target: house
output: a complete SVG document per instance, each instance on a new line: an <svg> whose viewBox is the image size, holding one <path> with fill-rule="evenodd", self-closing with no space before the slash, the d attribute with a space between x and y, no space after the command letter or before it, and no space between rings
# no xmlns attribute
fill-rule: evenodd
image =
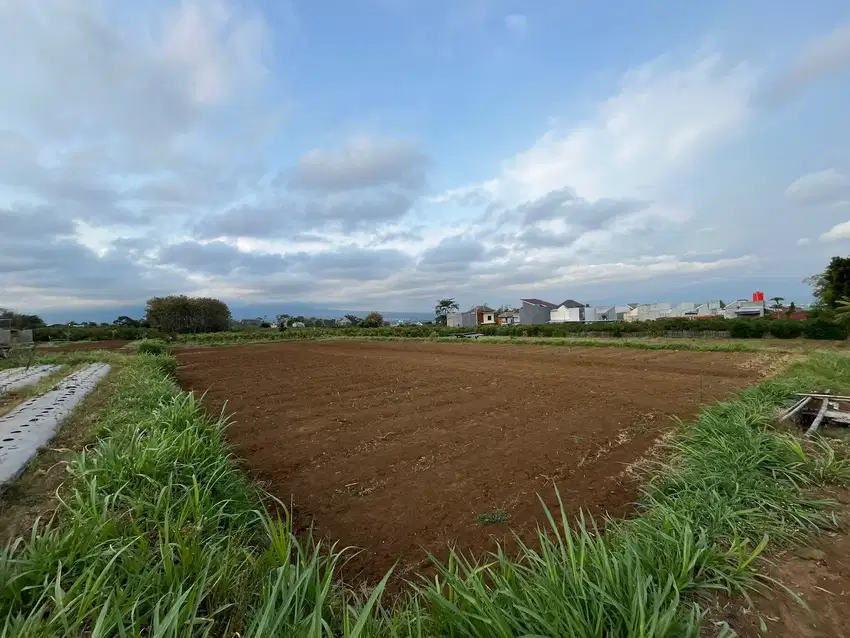
<svg viewBox="0 0 850 638"><path fill-rule="evenodd" d="M336 324L339 326L349 326L352 324L351 320L347 317L343 317L336 319Z"/></svg>
<svg viewBox="0 0 850 638"><path fill-rule="evenodd" d="M518 311L514 310L509 310L498 314L497 317L497 321L498 325L515 325L520 323L520 315Z"/></svg>
<svg viewBox="0 0 850 638"><path fill-rule="evenodd" d="M305 328L305 324L304 323L299 321L296 321L289 324L290 329L291 328Z"/></svg>
<svg viewBox="0 0 850 638"><path fill-rule="evenodd" d="M727 319L764 317L766 308L765 302L761 300L757 301L753 301L745 299L740 299L725 305L724 314Z"/></svg>
<svg viewBox="0 0 850 638"><path fill-rule="evenodd" d="M521 299L522 305L519 310L520 320L520 324L527 325L545 324L550 321L551 311L558 307L554 304L543 300L532 298L528 299Z"/></svg>
<svg viewBox="0 0 850 638"><path fill-rule="evenodd" d="M481 324L488 325L495 325L497 322L496 311L486 306L479 305L472 308L468 311L464 312L455 312L447 314L447 326L452 327L474 327Z"/></svg>
<svg viewBox="0 0 850 638"><path fill-rule="evenodd" d="M593 309L595 317L595 321L604 322L613 322L617 321L617 314L615 306L598 306Z"/></svg>
<svg viewBox="0 0 850 638"><path fill-rule="evenodd" d="M624 319L628 322L647 321L655 320L668 317L674 305L668 302L658 302L647 304L638 304L625 313Z"/></svg>
<svg viewBox="0 0 850 638"><path fill-rule="evenodd" d="M579 322L585 321L585 305L572 299L567 299L556 307L550 310L550 317L549 322L554 323Z"/></svg>
<svg viewBox="0 0 850 638"><path fill-rule="evenodd" d="M457 311L446 314L447 326L450 327L473 327L477 325L477 314L473 311L461 312Z"/></svg>
<svg viewBox="0 0 850 638"><path fill-rule="evenodd" d="M720 317L724 316L723 303L719 300L713 300L697 305L694 309L684 312L683 317L691 319L703 319L715 317Z"/></svg>
<svg viewBox="0 0 850 638"><path fill-rule="evenodd" d="M496 311L493 309L486 306L478 306L475 310L478 325L495 325L497 322Z"/></svg>

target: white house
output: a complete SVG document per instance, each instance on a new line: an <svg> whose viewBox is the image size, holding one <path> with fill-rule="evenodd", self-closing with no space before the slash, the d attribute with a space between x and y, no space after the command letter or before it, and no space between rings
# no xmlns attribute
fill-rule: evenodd
<svg viewBox="0 0 850 638"><path fill-rule="evenodd" d="M585 321L585 305L576 301L571 299L567 299L557 306L550 309L550 316L549 323L581 322Z"/></svg>

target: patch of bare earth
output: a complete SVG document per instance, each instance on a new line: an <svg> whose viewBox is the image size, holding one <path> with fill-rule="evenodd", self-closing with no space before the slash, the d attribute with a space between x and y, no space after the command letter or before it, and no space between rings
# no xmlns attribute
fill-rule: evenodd
<svg viewBox="0 0 850 638"><path fill-rule="evenodd" d="M284 503L294 500L298 522L315 521L319 533L365 550L349 566L352 577L372 582L400 559L398 571L414 571L426 565L426 550L442 556L448 542L474 553L490 548L512 530L526 536L542 521L539 493L550 507L556 507L553 484L558 486L569 516L582 509L593 514L628 515L633 509L638 483L625 469L647 454L671 426L671 416L685 417L759 379L762 367L749 363L762 357L744 353L695 352L480 344L326 341L185 350L178 353L180 381L185 388L202 392L211 411L233 413L229 436L248 471ZM482 525L477 516L502 509L509 515L503 523Z"/></svg>
<svg viewBox="0 0 850 638"><path fill-rule="evenodd" d="M842 532L828 532L815 539L811 546L798 548L777 554L770 558L771 565L765 570L767 575L786 586L799 600L786 591L781 589L753 597L752 606L740 600L720 602L710 613L705 635L715 635L714 628L724 621L740 635L746 638L765 636L785 638L836 638L850 637L850 490L835 490L828 494L840 503L844 524Z"/></svg>

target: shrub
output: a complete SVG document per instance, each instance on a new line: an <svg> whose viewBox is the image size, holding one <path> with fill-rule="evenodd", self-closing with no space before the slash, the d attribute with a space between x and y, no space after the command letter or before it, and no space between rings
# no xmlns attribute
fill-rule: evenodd
<svg viewBox="0 0 850 638"><path fill-rule="evenodd" d="M764 321L753 319L740 319L731 321L728 328L730 337L735 338L760 338L767 334L769 328Z"/></svg>
<svg viewBox="0 0 850 638"><path fill-rule="evenodd" d="M168 348L166 343L160 340L146 339L139 343L138 348L138 354L164 355L168 354Z"/></svg>
<svg viewBox="0 0 850 638"><path fill-rule="evenodd" d="M810 339L827 340L843 340L848 338L848 326L826 319L815 319L803 322L802 332L805 337Z"/></svg>
<svg viewBox="0 0 850 638"><path fill-rule="evenodd" d="M803 332L803 327L802 322L790 320L775 320L770 322L769 329L769 334L774 337L782 339L788 339L800 337Z"/></svg>

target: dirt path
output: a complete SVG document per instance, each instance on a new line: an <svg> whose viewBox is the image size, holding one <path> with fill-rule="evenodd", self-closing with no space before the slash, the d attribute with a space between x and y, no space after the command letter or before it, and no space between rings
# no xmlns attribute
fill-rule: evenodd
<svg viewBox="0 0 850 638"><path fill-rule="evenodd" d="M555 482L569 511L620 515L630 512L637 488L623 471L648 451L670 424L669 416L693 416L701 403L713 402L755 381L759 373L752 354L593 349L387 342L300 342L207 349L189 349L178 353L182 386L205 393L209 408L235 414L230 436L249 471L285 503L294 498L299 522L315 520L319 533L367 550L352 564L358 578L376 579L401 557L400 572L422 568L426 549L441 555L448 541L469 549L491 548L491 536L501 537L511 529L526 533L541 519L537 492L553 507ZM477 516L502 509L510 516L505 524L483 525Z"/></svg>

